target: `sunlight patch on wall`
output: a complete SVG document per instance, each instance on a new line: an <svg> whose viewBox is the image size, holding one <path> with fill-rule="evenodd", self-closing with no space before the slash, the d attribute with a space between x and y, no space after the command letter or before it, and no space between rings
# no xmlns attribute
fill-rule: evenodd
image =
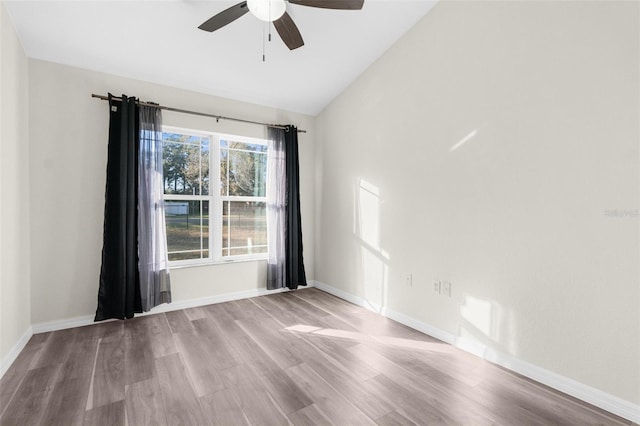
<svg viewBox="0 0 640 426"><path fill-rule="evenodd" d="M485 127L486 123L485 123L473 130L456 143L449 149L449 152L452 152L458 149L463 145L470 141L471 140L477 135L481 128Z"/></svg>
<svg viewBox="0 0 640 426"><path fill-rule="evenodd" d="M470 140L477 134L478 130L476 129L471 132L451 147L449 151L452 152L456 150L464 144Z"/></svg>
<svg viewBox="0 0 640 426"><path fill-rule="evenodd" d="M464 295L464 302L460 307L459 311L463 321L459 328L462 343L475 353L479 352L481 347L485 348L491 346L491 342L498 343L506 349L507 353L515 356L518 352L518 341L517 316L513 309L509 309L502 306L494 300L468 295Z"/></svg>
<svg viewBox="0 0 640 426"><path fill-rule="evenodd" d="M361 178L358 190L358 208L357 212L358 218L358 234L363 241L372 247L378 249L380 244L380 213L379 188Z"/></svg>
<svg viewBox="0 0 640 426"><path fill-rule="evenodd" d="M378 187L363 179L358 179L354 196L355 205L354 214L354 228L356 239L358 245L360 274L365 301L373 310L380 311L385 306L388 280L388 254L381 249L380 208L381 204Z"/></svg>
<svg viewBox="0 0 640 426"><path fill-rule="evenodd" d="M492 317L493 311L491 302L467 295L464 303L460 308L460 313L463 318L477 330L488 337L492 337Z"/></svg>

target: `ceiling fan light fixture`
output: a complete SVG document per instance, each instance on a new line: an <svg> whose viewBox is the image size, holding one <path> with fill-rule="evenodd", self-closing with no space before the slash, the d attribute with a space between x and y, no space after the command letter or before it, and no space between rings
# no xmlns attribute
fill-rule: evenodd
<svg viewBox="0 0 640 426"><path fill-rule="evenodd" d="M284 0L247 0L247 5L252 14L262 21L271 22L279 19L286 12L286 5Z"/></svg>

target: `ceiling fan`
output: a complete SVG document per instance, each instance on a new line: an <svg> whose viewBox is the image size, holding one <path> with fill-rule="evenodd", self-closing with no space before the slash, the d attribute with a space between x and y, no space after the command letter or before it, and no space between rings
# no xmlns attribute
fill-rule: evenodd
<svg viewBox="0 0 640 426"><path fill-rule="evenodd" d="M286 5L285 0L245 0L217 14L201 24L198 28L205 31L212 32L221 28L234 21L250 11L259 19L268 22L273 22L275 28L284 42L291 51L305 45L302 37L296 25L289 14L286 11ZM299 5L319 8L343 10L360 10L363 6L364 0L288 0L289 3Z"/></svg>

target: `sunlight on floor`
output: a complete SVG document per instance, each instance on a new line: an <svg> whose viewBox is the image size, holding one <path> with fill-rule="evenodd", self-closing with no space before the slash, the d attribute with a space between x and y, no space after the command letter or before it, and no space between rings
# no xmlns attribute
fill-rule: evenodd
<svg viewBox="0 0 640 426"><path fill-rule="evenodd" d="M438 342L428 342L403 338L373 335L350 331L334 329L322 328L306 325L299 324L285 328L285 330L298 333L305 333L323 337L345 339L359 342L360 343L372 343L401 348L403 349L420 350L431 352L449 353L453 350L453 346Z"/></svg>

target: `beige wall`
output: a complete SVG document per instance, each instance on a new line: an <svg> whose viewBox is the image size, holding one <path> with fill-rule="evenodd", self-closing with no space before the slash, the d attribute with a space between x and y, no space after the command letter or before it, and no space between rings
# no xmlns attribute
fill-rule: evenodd
<svg viewBox="0 0 640 426"><path fill-rule="evenodd" d="M90 98L91 94L125 94L175 107L259 121L296 124L310 133L300 135L301 188L306 268L310 279L314 277L313 258L314 204L313 169L314 121L311 117L248 104L37 60L29 60L30 166L31 171L30 192L33 211L31 216L32 254L31 272L32 276L31 319L33 324L95 314L101 254L108 125L108 103ZM257 261L171 270L174 302L235 292L265 288L266 261ZM249 125L169 112L164 111L163 124L256 137L266 137L265 129L261 126Z"/></svg>
<svg viewBox="0 0 640 426"><path fill-rule="evenodd" d="M443 1L317 117L316 127L316 279L438 328L635 403L640 403L639 192L639 11L637 2L477 2ZM451 281L452 297L434 294L433 280ZM413 274L413 286L405 284L406 273Z"/></svg>
<svg viewBox="0 0 640 426"><path fill-rule="evenodd" d="M4 360L30 326L30 295L29 210L28 125L28 85L27 76L28 62L3 4L0 2L0 165L0 360Z"/></svg>

